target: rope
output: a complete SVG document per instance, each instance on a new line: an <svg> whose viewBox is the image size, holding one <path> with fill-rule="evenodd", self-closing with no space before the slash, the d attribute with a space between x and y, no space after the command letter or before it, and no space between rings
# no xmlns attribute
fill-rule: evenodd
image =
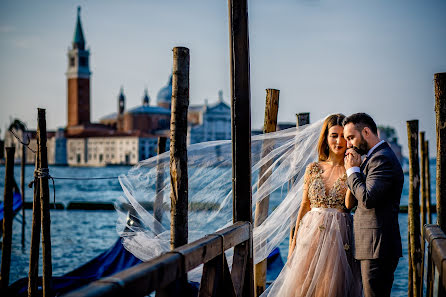
<svg viewBox="0 0 446 297"><path fill-rule="evenodd" d="M115 179L119 178L117 176L109 177L92 177L88 178L66 177L54 177L49 174L49 168L36 168L34 172L34 180L29 183L29 188L32 188L33 184L37 183L37 179L46 178L50 179L52 180L53 188L53 207L55 210L56 196L55 183L55 179L64 180L98 180L111 179Z"/></svg>
<svg viewBox="0 0 446 297"><path fill-rule="evenodd" d="M35 153L37 152L29 147L30 141L29 136L28 139L27 143L25 143L16 135L14 131L10 129L9 132L23 145L28 148L31 152Z"/></svg>

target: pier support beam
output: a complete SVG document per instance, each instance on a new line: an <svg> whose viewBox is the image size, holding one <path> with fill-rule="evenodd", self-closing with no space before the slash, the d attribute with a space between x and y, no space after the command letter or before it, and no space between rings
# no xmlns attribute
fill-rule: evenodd
<svg viewBox="0 0 446 297"><path fill-rule="evenodd" d="M228 0L229 16L230 58L231 104L232 132L232 157L233 197L233 222L242 221L252 222L252 203L251 180L251 125L250 102L250 74L249 51L248 11L247 0ZM244 243L235 247L234 254L234 259L246 259L246 264L241 265L246 268L234 283L240 284L242 288L242 296L254 296L253 257L252 234L248 243Z"/></svg>
<svg viewBox="0 0 446 297"><path fill-rule="evenodd" d="M271 89L266 89L266 101L263 133L275 132L277 127L277 120L279 101L279 90ZM266 288L266 279L267 261L266 259L254 266L255 296L260 296ZM256 202L255 215L255 221L254 226L256 227L262 224L268 216L269 204L269 195L261 201ZM272 164L271 160L261 167L259 173L258 187L259 189L271 175L271 171L267 171ZM266 156L273 150L274 144L274 140L265 140L262 146L262 157Z"/></svg>

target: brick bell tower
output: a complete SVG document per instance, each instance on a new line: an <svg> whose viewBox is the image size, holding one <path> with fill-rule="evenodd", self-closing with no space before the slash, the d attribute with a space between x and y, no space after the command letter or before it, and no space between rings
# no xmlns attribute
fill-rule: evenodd
<svg viewBox="0 0 446 297"><path fill-rule="evenodd" d="M80 7L78 7L77 14L77 21L72 45L68 52L68 69L66 73L67 79L67 97L68 121L67 128L73 128L76 126L87 126L90 122L90 78L91 74L89 66L89 50L85 50L85 41L80 18Z"/></svg>

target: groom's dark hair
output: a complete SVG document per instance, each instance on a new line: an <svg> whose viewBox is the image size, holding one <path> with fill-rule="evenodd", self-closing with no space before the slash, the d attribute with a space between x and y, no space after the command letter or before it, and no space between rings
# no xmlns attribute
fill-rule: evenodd
<svg viewBox="0 0 446 297"><path fill-rule="evenodd" d="M365 113L356 113L346 117L343 121L343 126L347 125L349 123L353 123L355 127L358 131L362 131L364 127L368 127L375 135L378 135L377 127L376 124L372 118L372 117Z"/></svg>

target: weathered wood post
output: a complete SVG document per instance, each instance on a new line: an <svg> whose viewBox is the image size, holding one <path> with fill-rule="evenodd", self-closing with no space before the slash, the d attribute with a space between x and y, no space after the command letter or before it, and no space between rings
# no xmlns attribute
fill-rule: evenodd
<svg viewBox="0 0 446 297"><path fill-rule="evenodd" d="M156 194L154 204L154 216L155 220L161 224L162 220L163 212L163 204L164 192L161 191L164 187L164 175L165 173L160 161L159 156L166 151L166 137L159 137L158 142L157 155L158 153L157 167L156 190ZM155 231L158 235L161 231L161 227L160 229L159 226L155 221Z"/></svg>
<svg viewBox="0 0 446 297"><path fill-rule="evenodd" d="M436 174L436 196L437 218L438 224L443 231L446 232L446 73L434 73L435 99L436 125L437 147L437 160L436 165L437 169Z"/></svg>
<svg viewBox="0 0 446 297"><path fill-rule="evenodd" d="M408 214L410 238L410 249L413 273L412 277L413 279L413 296L420 296L421 280L422 280L421 271L421 259L422 261L421 250L420 223L420 201L419 197L420 181L418 147L418 120L414 120L410 121L407 121L408 143L409 149L409 176L410 182L409 193Z"/></svg>
<svg viewBox="0 0 446 297"><path fill-rule="evenodd" d="M22 150L21 171L21 186L22 206L22 234L21 239L22 249L26 248L25 247L25 222L26 224L25 215L25 175L26 155L26 146L22 144ZM23 135L27 132L23 131Z"/></svg>
<svg viewBox="0 0 446 297"><path fill-rule="evenodd" d="M298 127L306 125L310 123L310 113L300 113L296 114L297 121L297 125Z"/></svg>
<svg viewBox="0 0 446 297"><path fill-rule="evenodd" d="M422 255L424 255L424 226L427 222L426 221L427 210L426 187L427 187L426 182L426 163L425 161L426 155L424 143L425 143L425 132L423 131L419 133L420 139L420 176L421 184L420 182L421 204L421 230L422 242L421 240Z"/></svg>
<svg viewBox="0 0 446 297"><path fill-rule="evenodd" d="M189 103L189 66L190 62L189 49L182 47L174 47L173 52L174 59L173 64L172 93L172 111L170 127L171 131L170 140L170 155L171 199L171 249L187 244L188 236L188 182L187 159L187 115Z"/></svg>
<svg viewBox="0 0 446 297"><path fill-rule="evenodd" d="M170 130L170 169L171 191L170 195L171 201L171 250L188 243L188 181L187 158L187 117L189 102L189 68L190 64L189 49L182 47L175 47L173 51L172 100ZM158 291L156 295L157 297L185 295L187 283L187 274L183 274L185 275L171 284L166 288Z"/></svg>
<svg viewBox="0 0 446 297"><path fill-rule="evenodd" d="M279 90L271 89L266 89L266 101L263 133L275 132L277 127L277 119L279 100ZM266 259L254 266L255 296L260 296L262 292L266 289L266 275L267 261ZM261 201L256 202L254 226L256 227L262 224L268 216L269 204L269 195ZM271 175L271 171L267 171L272 164L272 160L261 167L259 173L258 187L259 189ZM262 146L262 157L267 156L273 149L274 141L270 140L265 140Z"/></svg>
<svg viewBox="0 0 446 297"><path fill-rule="evenodd" d="M37 148L35 156L35 165L33 196L32 224L31 231L30 254L29 268L28 279L28 297L32 297L37 296L38 288L38 278L39 256L40 242L41 222L40 189L40 185L39 180L36 175L36 171L38 170L40 162L39 148L39 140L37 137Z"/></svg>
<svg viewBox="0 0 446 297"><path fill-rule="evenodd" d="M7 289L9 284L9 279L11 260L12 231L13 217L13 195L14 173L14 161L15 147L6 147L5 174L4 197L4 215L2 224L3 232L2 251L1 260L0 283L0 290L2 291Z"/></svg>
<svg viewBox="0 0 446 297"><path fill-rule="evenodd" d="M420 213L421 215L421 238L420 242L421 250L421 269L420 276L421 274L420 296L424 295L422 291L424 274L424 259L425 251L424 230L424 226L427 222L426 221L427 204L426 199L426 164L425 159L426 155L424 143L425 143L425 132L421 131L419 134L420 144L420 179L421 183L420 183L421 205L420 203L421 209Z"/></svg>
<svg viewBox="0 0 446 297"><path fill-rule="evenodd" d="M310 113L297 113L296 116L296 125L297 127L301 127L310 123ZM289 247L291 247L291 242L292 244L295 229L295 225L294 227L295 222L292 222L291 224L289 238ZM289 188L288 191L291 189L292 185L294 182L295 177L293 177L292 180L289 181L288 188Z"/></svg>
<svg viewBox="0 0 446 297"><path fill-rule="evenodd" d="M248 13L247 0L228 0L229 16L230 54L231 96L232 140L232 158L233 196L233 222L242 221L252 222L251 162L251 125L250 102L250 75L249 52ZM254 296L253 256L252 235L251 239L247 242L236 246L234 250L234 261L233 265L232 278L236 292L242 292L241 296ZM241 268L238 272L234 268Z"/></svg>
<svg viewBox="0 0 446 297"><path fill-rule="evenodd" d="M429 146L429 142L427 139L424 144L425 147L426 157L425 161L426 165L426 178L425 176L426 184L426 192L427 210L427 214L428 224L432 224L432 215L431 194L431 187L430 182L431 184L430 173L430 167Z"/></svg>
<svg viewBox="0 0 446 297"><path fill-rule="evenodd" d="M47 145L47 133L46 126L45 109L38 108L38 118L37 137L39 140L39 164L40 162L39 170L41 175L39 180L40 186L41 223L42 227L42 253L43 275L42 284L44 297L52 296L52 267L50 226L51 228L50 210L49 193L48 178L49 172L48 168Z"/></svg>

